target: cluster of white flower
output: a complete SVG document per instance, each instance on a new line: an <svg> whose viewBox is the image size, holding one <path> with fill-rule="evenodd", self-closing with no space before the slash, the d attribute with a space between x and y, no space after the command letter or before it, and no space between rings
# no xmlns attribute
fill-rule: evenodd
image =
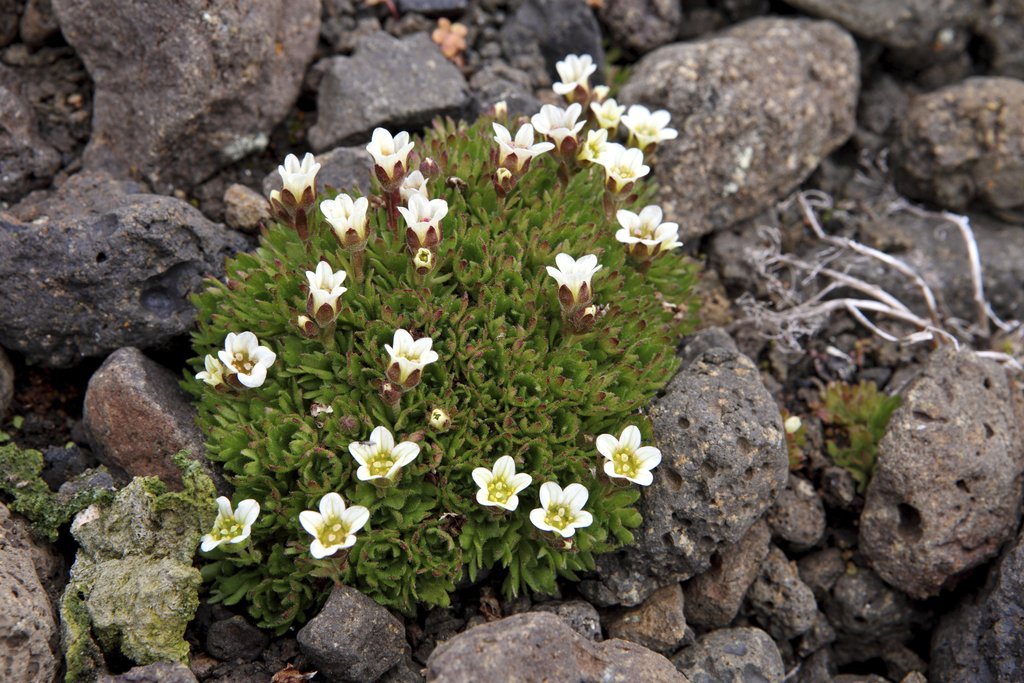
<svg viewBox="0 0 1024 683"><path fill-rule="evenodd" d="M608 96L608 87L589 85L596 66L589 55L569 55L555 66L561 79L552 89L567 99L567 108L546 105L513 135L504 125L494 122L495 159L494 186L502 197L512 190L537 156L551 151L564 162L604 167L606 190L614 198L626 198L638 180L650 172L643 156L663 141L676 138L668 112L635 105L627 109ZM379 127L366 147L374 161L374 174L381 186L389 226L398 233L397 216L406 222L405 243L417 274L424 275L434 268L437 249L443 238L442 222L449 210L446 200L429 196L428 181L439 173L437 164L428 158L410 172L410 156L415 145L406 131L393 135ZM277 356L250 331L227 334L223 351L205 357L205 369L195 377L213 387L256 388L262 385ZM329 492L320 499L317 511L303 510L297 521L313 538L309 552L318 560L351 547L370 516L365 506L347 506L339 493ZM577 331L590 330L595 319L592 278L602 267L593 253L577 259L561 252L546 272L557 282L557 297L565 320ZM316 175L321 165L308 153L301 162L291 154L278 169L284 189L270 193L274 217L294 227L309 245L309 219L316 205ZM413 441L395 442L394 436L383 424L372 431L368 440L350 443L347 450L358 464L355 478L382 486L394 485L403 467L417 459L421 447ZM409 330L399 329L385 349L389 357L380 394L390 405L419 383L425 366L440 359L429 336L415 340ZM677 223L665 222L659 206L646 206L638 214L622 209L614 213L621 227L615 236L630 256L645 264L664 251L680 246ZM564 488L551 480L540 485L539 504L528 516L535 527L568 538L594 520L584 508L590 495L584 484L571 483ZM653 482L652 470L662 459L656 447L642 446L639 428L629 424L618 437L601 433L595 442L598 453L605 458L604 475L646 486ZM307 289L306 311L295 322L307 337L334 333L347 274L321 259L314 271L306 271ZM339 194L318 204L338 243L352 254L356 280L361 279L362 258L369 238L367 198ZM520 494L534 482L531 474L517 473L514 458L504 454L489 469L481 467L472 470L479 505L509 512L517 510ZM261 510L255 499L242 500L234 511L228 498L217 498L219 512L211 532L202 538L201 548L205 553L219 546L241 548ZM431 410L429 424L438 431L446 431L452 420L443 409ZM611 140L623 126L628 132L628 148ZM581 145L579 135L588 122L595 124ZM547 139L537 143L537 133Z"/></svg>

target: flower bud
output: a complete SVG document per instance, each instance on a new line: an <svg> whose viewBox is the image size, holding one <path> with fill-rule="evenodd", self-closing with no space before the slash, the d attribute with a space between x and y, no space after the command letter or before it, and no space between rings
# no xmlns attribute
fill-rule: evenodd
<svg viewBox="0 0 1024 683"><path fill-rule="evenodd" d="M448 430L451 424L451 419L447 412L440 408L434 408L429 415L429 423L430 427L438 431L443 432Z"/></svg>
<svg viewBox="0 0 1024 683"><path fill-rule="evenodd" d="M400 401L402 393L400 388L389 382L382 382L378 390L379 395L386 405L392 406L397 405Z"/></svg>
<svg viewBox="0 0 1024 683"><path fill-rule="evenodd" d="M296 322L301 334L306 337L311 339L316 337L318 333L318 325L311 319L304 315L299 315Z"/></svg>
<svg viewBox="0 0 1024 683"><path fill-rule="evenodd" d="M435 161L430 157L425 157L420 164L419 169L423 176L429 179L433 179L440 176L440 169L436 161Z"/></svg>
<svg viewBox="0 0 1024 683"><path fill-rule="evenodd" d="M787 434L793 434L799 431L803 427L801 417L793 415L786 419L784 423L784 429Z"/></svg>
<svg viewBox="0 0 1024 683"><path fill-rule="evenodd" d="M424 275L433 270L435 259L433 252L428 249L420 247L416 252L413 258L413 263L415 270L418 275Z"/></svg>

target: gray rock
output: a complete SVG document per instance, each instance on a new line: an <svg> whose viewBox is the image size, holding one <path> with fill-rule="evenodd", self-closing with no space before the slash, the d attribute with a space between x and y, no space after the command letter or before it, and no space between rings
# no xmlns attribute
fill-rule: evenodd
<svg viewBox="0 0 1024 683"><path fill-rule="evenodd" d="M890 584L921 600L953 586L963 574L994 557L1003 543L1012 538L1020 518L1024 445L1020 432L1019 406L1005 370L997 364L944 346L931 354L923 371L904 393L902 405L895 411L880 446L875 474L867 489L865 505L860 521L859 546L880 576Z"/></svg>
<svg viewBox="0 0 1024 683"><path fill-rule="evenodd" d="M0 347L0 421L4 418L13 401L15 376L14 369L5 351Z"/></svg>
<svg viewBox="0 0 1024 683"><path fill-rule="evenodd" d="M811 589L801 581L795 562L790 561L779 548L772 546L758 576L748 590L747 596L751 609L759 621L772 636L780 640L788 640L804 633L813 626L817 609L817 604Z"/></svg>
<svg viewBox="0 0 1024 683"><path fill-rule="evenodd" d="M420 666L414 661L410 655L406 655L403 660L383 674L378 680L378 683L423 683L425 679Z"/></svg>
<svg viewBox="0 0 1024 683"><path fill-rule="evenodd" d="M684 595L679 585L675 583L653 592L640 606L620 610L612 614L607 621L608 637L631 641L667 656L677 651L691 635L687 627L684 609Z"/></svg>
<svg viewBox="0 0 1024 683"><path fill-rule="evenodd" d="M181 482L180 470L172 461L172 456L183 450L189 450L193 457L200 458L205 452L203 434L195 422L196 412L187 394L179 387L179 379L175 374L146 357L137 349L129 347L120 349L109 356L90 379L84 400L83 417L93 450L101 462L120 468L132 476L158 476L168 482Z"/></svg>
<svg viewBox="0 0 1024 683"><path fill-rule="evenodd" d="M80 475L98 463L89 450L80 448L77 444L71 443L64 447L58 446L47 447L43 452L45 467L42 473L42 477L49 487L56 492L62 485Z"/></svg>
<svg viewBox="0 0 1024 683"><path fill-rule="evenodd" d="M650 410L657 444L664 456L653 484L643 490L639 508L644 518L634 545L598 561L598 570L604 585L621 605L637 605L658 587L686 579L711 568L711 556L722 545L737 542L772 503L785 484L788 473L788 458L778 406L764 387L755 364L732 348L709 348L679 372Z"/></svg>
<svg viewBox="0 0 1024 683"><path fill-rule="evenodd" d="M1024 79L1024 4L1017 0L990 0L986 9L977 19L973 28L976 35L981 38L985 45L991 74Z"/></svg>
<svg viewBox="0 0 1024 683"><path fill-rule="evenodd" d="M60 154L40 137L36 115L30 103L23 97L20 77L11 69L0 63L0 200L10 202L16 201L32 190L47 186L61 165Z"/></svg>
<svg viewBox="0 0 1024 683"><path fill-rule="evenodd" d="M820 498L811 483L804 478L791 474L785 488L779 495L771 509L766 514L766 520L772 529L775 539L786 542L791 549L798 551L808 550L817 544L824 536L826 524L825 511Z"/></svg>
<svg viewBox="0 0 1024 683"><path fill-rule="evenodd" d="M429 16L449 16L458 15L465 11L469 5L469 0L399 0L398 7L401 12L413 12Z"/></svg>
<svg viewBox="0 0 1024 683"><path fill-rule="evenodd" d="M518 56L538 54L543 58L548 74L552 77L556 75L555 64L569 54L589 54L598 67L595 77L599 80L603 75L604 57L600 27L595 16L584 0L524 0L515 12L501 28L500 37L504 52L515 67Z"/></svg>
<svg viewBox="0 0 1024 683"><path fill-rule="evenodd" d="M188 666L181 663L158 662L148 665L135 667L122 674L114 676L105 674L98 676L97 683L196 683L197 679Z"/></svg>
<svg viewBox="0 0 1024 683"><path fill-rule="evenodd" d="M33 197L11 208L10 214L0 213L0 281L5 282L5 295L0 301L0 344L24 354L29 361L57 367L70 366L85 357L102 355L123 346L154 347L188 331L194 319L194 310L186 297L205 277L222 273L224 257L247 246L243 237L209 221L187 203L170 197L141 194L133 183L115 181L103 173L84 173L71 177L57 192L36 201Z"/></svg>
<svg viewBox="0 0 1024 683"><path fill-rule="evenodd" d="M768 634L758 628L734 628L716 630L699 638L696 644L684 649L673 659L678 669L693 683L750 683L758 681L781 681L785 673L782 658L775 643Z"/></svg>
<svg viewBox="0 0 1024 683"><path fill-rule="evenodd" d="M352 146L350 147L340 147L316 155L316 161L322 165L316 177L318 192L328 187L347 192L355 190L364 195L368 194L371 188L372 158L363 146ZM281 177L276 169L263 178L262 188L264 196L268 197L271 191L282 187Z"/></svg>
<svg viewBox="0 0 1024 683"><path fill-rule="evenodd" d="M367 141L375 127L384 127L390 130L420 128L437 116L458 115L470 105L470 98L465 79L455 66L442 55L437 45L423 32L399 40L382 31L363 37L352 57L334 57L319 62L316 67L322 74L318 96L318 121L309 131L309 141L316 152L338 145Z"/></svg>
<svg viewBox="0 0 1024 683"><path fill-rule="evenodd" d="M541 103L534 95L529 74L500 62L494 62L483 67L470 78L469 85L472 91L476 108L479 112L485 112L499 101L505 101L510 117L533 115L540 110Z"/></svg>
<svg viewBox="0 0 1024 683"><path fill-rule="evenodd" d="M811 627L800 636L796 652L800 657L805 658L834 642L838 636L824 612L816 611Z"/></svg>
<svg viewBox="0 0 1024 683"><path fill-rule="evenodd" d="M471 628L437 647L428 660L426 680L432 683L476 683L480 681L509 681L514 680L563 681L567 683L633 683L637 681L664 683L686 683L686 679L676 671L667 659L636 644L620 640L611 640L595 643L579 635L561 619L551 614L533 612L510 617Z"/></svg>
<svg viewBox="0 0 1024 683"><path fill-rule="evenodd" d="M237 183L229 186L224 194L223 200L225 208L225 222L229 227L246 232L257 232L261 226L270 222L270 216L267 197L258 193L250 188Z"/></svg>
<svg viewBox="0 0 1024 683"><path fill-rule="evenodd" d="M859 568L854 572L841 575L823 601L824 612L837 633L838 641L834 647L837 659L841 663L852 661L864 661L881 655L883 647L893 643L906 642L911 636L913 626L922 624L923 618L915 609L906 596L883 583L875 573L867 569Z"/></svg>
<svg viewBox="0 0 1024 683"><path fill-rule="evenodd" d="M852 37L833 23L799 19L754 19L701 41L664 46L641 59L620 95L620 100L669 110L680 136L659 146L657 160L661 202L668 215L685 227L681 237L687 240L753 216L793 191L823 159L849 137L853 130L859 82L858 54Z"/></svg>
<svg viewBox="0 0 1024 683"><path fill-rule="evenodd" d="M811 589L819 603L823 600L841 576L846 573L846 563L839 548L827 548L805 556L798 561L798 569L801 581Z"/></svg>
<svg viewBox="0 0 1024 683"><path fill-rule="evenodd" d="M53 564L49 549L34 541L27 526L0 503L0 680L33 683L52 683L60 669L58 628L53 606L44 584L49 572L48 566Z"/></svg>
<svg viewBox="0 0 1024 683"><path fill-rule="evenodd" d="M672 0L605 0L599 11L599 16L617 46L622 46L641 55L676 39L684 19L682 4Z"/></svg>
<svg viewBox="0 0 1024 683"><path fill-rule="evenodd" d="M760 568L769 551L771 536L770 527L762 520L758 520L737 543L722 547L711 557L711 568L688 582L684 585L686 618L690 622L706 628L721 628L731 623L738 613L748 589L760 572Z"/></svg>
<svg viewBox="0 0 1024 683"><path fill-rule="evenodd" d="M821 683L825 681L832 681L836 673L837 669L829 649L825 647L813 653L801 663L800 669L795 680L796 683Z"/></svg>
<svg viewBox="0 0 1024 683"><path fill-rule="evenodd" d="M534 611L552 613L563 619L572 629L585 638L592 641L600 641L602 637L601 618L594 606L583 600L572 600L574 601L543 603L535 607Z"/></svg>
<svg viewBox="0 0 1024 683"><path fill-rule="evenodd" d="M1021 534L1003 556L990 575L986 586L980 594L963 602L957 610L945 616L933 634L929 674L936 683L989 683L1024 680L1024 660L1020 657L1024 649L1024 629L1020 628L1024 620L1024 534Z"/></svg>
<svg viewBox="0 0 1024 683"><path fill-rule="evenodd" d="M1009 209L1024 206L1024 81L1007 78L970 78L962 83L915 97L911 103L892 154L892 164L896 188L910 197L934 202L945 208L961 211L974 202L995 209Z"/></svg>
<svg viewBox="0 0 1024 683"><path fill-rule="evenodd" d="M0 47L5 47L11 43L18 35L18 23L19 15L22 10L24 0L0 0Z"/></svg>
<svg viewBox="0 0 1024 683"><path fill-rule="evenodd" d="M927 50L944 41L941 31L951 31L969 26L985 4L980 0L791 0L790 4L807 13L835 21L856 35L882 44L890 48Z"/></svg>
<svg viewBox="0 0 1024 683"><path fill-rule="evenodd" d="M218 620L212 623L209 628L206 639L206 648L209 653L219 659L229 661L252 661L258 658L267 647L269 640L268 636L251 624L243 616L235 615L229 618Z"/></svg>
<svg viewBox="0 0 1024 683"><path fill-rule="evenodd" d="M52 7L52 0L27 0L20 20L19 31L22 42L30 46L41 46L58 34L60 27Z"/></svg>
<svg viewBox="0 0 1024 683"><path fill-rule="evenodd" d="M375 681L402 660L408 650L403 623L370 598L349 586L335 586L323 609L298 632L297 641L302 652L325 679L357 683Z"/></svg>
<svg viewBox="0 0 1024 683"><path fill-rule="evenodd" d="M316 49L320 17L320 0L190 0L174 3L147 1L126 5L108 0L52 0L64 36L82 58L95 84L92 136L84 158L85 167L104 169L120 176L139 175L160 192L196 185L224 166L266 146L271 128L285 117L299 93L303 74Z"/></svg>

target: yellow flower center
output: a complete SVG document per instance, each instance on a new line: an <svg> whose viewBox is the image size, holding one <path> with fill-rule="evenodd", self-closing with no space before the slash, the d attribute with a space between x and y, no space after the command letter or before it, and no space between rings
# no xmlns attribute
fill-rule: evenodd
<svg viewBox="0 0 1024 683"><path fill-rule="evenodd" d="M625 477L636 477L640 469L640 464L638 459L632 450L620 450L614 453L612 460L615 472Z"/></svg>
<svg viewBox="0 0 1024 683"><path fill-rule="evenodd" d="M545 523L552 527L561 530L573 521L574 516L568 505L560 504L555 504L548 507L545 519Z"/></svg>
<svg viewBox="0 0 1024 683"><path fill-rule="evenodd" d="M367 466L372 476L376 476L385 477L396 462L391 452L379 451L368 460Z"/></svg>
<svg viewBox="0 0 1024 683"><path fill-rule="evenodd" d="M237 371L243 374L249 374L254 366L255 364L245 352L239 351L234 354L234 366Z"/></svg>
<svg viewBox="0 0 1024 683"><path fill-rule="evenodd" d="M217 540L227 540L238 536L243 532L244 526L238 520L233 517L228 517L218 516L210 533L211 537Z"/></svg>
<svg viewBox="0 0 1024 683"><path fill-rule="evenodd" d="M332 517L325 520L317 537L325 547L335 546L343 543L349 534L349 527L336 517Z"/></svg>
<svg viewBox="0 0 1024 683"><path fill-rule="evenodd" d="M513 491L508 481L502 478L495 478L487 485L488 496L491 501L502 504L505 504L513 493Z"/></svg>

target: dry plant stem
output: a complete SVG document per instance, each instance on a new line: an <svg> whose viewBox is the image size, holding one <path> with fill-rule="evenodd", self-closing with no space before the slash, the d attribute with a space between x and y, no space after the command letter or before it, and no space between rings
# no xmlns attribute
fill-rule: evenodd
<svg viewBox="0 0 1024 683"><path fill-rule="evenodd" d="M982 268L978 247L968 217L952 213L944 210L939 215L944 219L956 225L966 246L972 283L973 295L976 311L978 328L977 333L986 341L990 336L989 322L990 316L990 308L985 298ZM892 210L905 210L919 217L927 217L936 215L913 205L903 199L892 204Z"/></svg>
<svg viewBox="0 0 1024 683"><path fill-rule="evenodd" d="M807 197L821 197L817 192L809 191L797 194L797 200L807 223L818 238L833 245L851 250L878 260L911 279L920 290L925 301L932 324L937 327L941 324L941 318L939 314L935 297L930 287L916 271L904 262L878 250L872 248L850 239L828 235L821 226Z"/></svg>
<svg viewBox="0 0 1024 683"><path fill-rule="evenodd" d="M784 264L802 270L827 277L839 284L856 290L873 298L897 310L907 313L912 313L908 307L892 295L880 288L865 281L829 268L817 266L786 255L780 255L775 258L775 262ZM828 290L835 289L831 285Z"/></svg>

